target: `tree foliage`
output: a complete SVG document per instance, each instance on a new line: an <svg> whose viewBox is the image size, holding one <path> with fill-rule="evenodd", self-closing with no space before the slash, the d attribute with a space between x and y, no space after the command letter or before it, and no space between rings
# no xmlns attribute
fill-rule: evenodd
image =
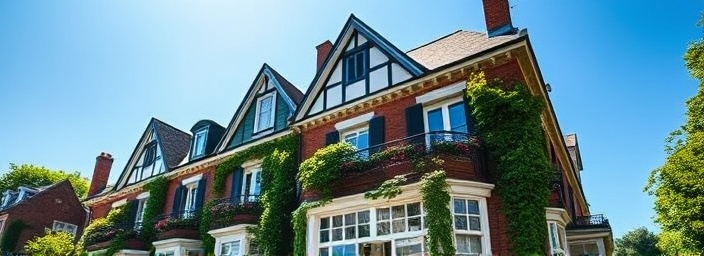
<svg viewBox="0 0 704 256"><path fill-rule="evenodd" d="M46 228L46 235L42 236L36 237L27 242L24 248L30 255L39 256L66 256L73 255L76 248L73 241L73 235L66 232L53 232Z"/></svg>
<svg viewBox="0 0 704 256"><path fill-rule="evenodd" d="M657 256L662 254L657 247L658 240L658 236L644 227L641 227L625 233L622 238L617 238L615 242L616 246L615 254L619 256Z"/></svg>
<svg viewBox="0 0 704 256"><path fill-rule="evenodd" d="M78 197L81 198L85 196L87 192L89 183L88 179L84 177L81 177L79 172L75 172L71 173L60 170L51 170L42 166L37 166L29 164L16 165L16 164L11 163L8 171L0 177L0 191L4 191L9 189L16 190L19 186L32 187L34 188L53 184L63 180L68 179L73 187Z"/></svg>
<svg viewBox="0 0 704 256"><path fill-rule="evenodd" d="M671 252L683 251L704 251L704 180L700 178L704 175L704 38L690 44L684 57L685 63L691 75L699 81L698 93L686 102L687 112L687 121L681 128L673 131L666 141L666 148L667 157L664 164L652 171L645 188L648 193L655 196L656 223L660 223L664 236L659 245Z"/></svg>

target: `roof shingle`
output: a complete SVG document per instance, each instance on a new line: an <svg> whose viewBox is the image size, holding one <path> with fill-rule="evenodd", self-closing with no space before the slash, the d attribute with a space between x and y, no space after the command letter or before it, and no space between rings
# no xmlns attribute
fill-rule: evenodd
<svg viewBox="0 0 704 256"><path fill-rule="evenodd" d="M428 69L432 70L447 64L460 60L464 58L481 52L509 41L518 37L518 34L508 35L489 38L486 34L478 32L459 30L455 32L430 42L407 52L407 55Z"/></svg>

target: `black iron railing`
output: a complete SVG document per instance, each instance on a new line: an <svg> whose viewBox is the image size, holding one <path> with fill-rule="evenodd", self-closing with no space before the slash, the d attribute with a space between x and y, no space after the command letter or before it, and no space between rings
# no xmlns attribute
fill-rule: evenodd
<svg viewBox="0 0 704 256"><path fill-rule="evenodd" d="M575 217L573 221L568 225L568 229L579 229L602 228L611 228L608 219L602 214L596 214L598 215L582 216Z"/></svg>
<svg viewBox="0 0 704 256"><path fill-rule="evenodd" d="M263 210L259 201L259 195L243 195L241 196L228 198L216 199L212 207L210 208L212 217L211 228L215 229L238 224L236 218L239 215L244 215L259 216Z"/></svg>
<svg viewBox="0 0 704 256"><path fill-rule="evenodd" d="M199 224L199 210L186 210L182 211L176 211L169 214L165 214L157 216L154 220L156 230L160 232L173 229L197 229Z"/></svg>
<svg viewBox="0 0 704 256"><path fill-rule="evenodd" d="M415 160L426 156L430 154L448 154L462 157L475 158L478 156L480 146L478 137L466 133L447 131L435 131L416 135L397 140L391 141L354 152L351 156L351 160L343 166L343 172L356 172L369 170L369 169L394 162L399 162L409 160Z"/></svg>
<svg viewBox="0 0 704 256"><path fill-rule="evenodd" d="M225 198L215 199L214 202L215 205L232 205L234 206L244 204L257 204L259 203L260 195L252 194L243 194L245 195L235 196L236 197Z"/></svg>
<svg viewBox="0 0 704 256"><path fill-rule="evenodd" d="M138 237L142 236L141 229L135 229L135 222L119 222L115 223L111 223L108 225L95 228L88 233L84 234L84 244L88 246L99 243L109 241L113 239L118 235L123 234L128 234L128 237Z"/></svg>

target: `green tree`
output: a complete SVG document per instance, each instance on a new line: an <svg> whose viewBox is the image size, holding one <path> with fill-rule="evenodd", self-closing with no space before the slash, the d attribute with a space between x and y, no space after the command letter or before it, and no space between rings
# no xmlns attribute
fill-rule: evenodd
<svg viewBox="0 0 704 256"><path fill-rule="evenodd" d="M85 196L87 192L89 182L87 178L81 177L79 172L71 173L60 170L56 171L48 169L42 166L38 166L27 164L18 165L11 163L8 171L0 177L0 191L4 191L9 189L16 190L19 186L38 187L50 185L65 179L68 179L73 187L78 197L81 198Z"/></svg>
<svg viewBox="0 0 704 256"><path fill-rule="evenodd" d="M617 238L615 242L616 246L615 254L619 256L654 256L661 255L661 253L657 246L658 240L658 236L644 227L641 227L625 233L622 238Z"/></svg>
<svg viewBox="0 0 704 256"><path fill-rule="evenodd" d="M667 235L666 239L661 239L659 246L672 253L683 252L704 251L704 179L700 178L704 176L704 39L700 39L690 44L684 57L685 63L691 75L699 81L698 93L686 102L687 112L687 121L681 128L673 131L666 141L666 148L667 157L664 164L652 171L645 188L648 193L655 196L655 220L661 227L663 234Z"/></svg>
<svg viewBox="0 0 704 256"><path fill-rule="evenodd" d="M34 237L32 240L28 241L24 248L30 255L39 256L68 256L74 254L75 248L73 235L66 232L53 232L46 228L46 235L38 237Z"/></svg>

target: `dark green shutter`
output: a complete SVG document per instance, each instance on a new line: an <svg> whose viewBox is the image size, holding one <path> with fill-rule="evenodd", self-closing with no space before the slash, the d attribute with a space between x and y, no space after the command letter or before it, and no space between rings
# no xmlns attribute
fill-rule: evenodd
<svg viewBox="0 0 704 256"><path fill-rule="evenodd" d="M385 120L383 116L374 116L369 122L369 140L370 154L376 153L380 150L379 145L383 144L385 139Z"/></svg>
<svg viewBox="0 0 704 256"><path fill-rule="evenodd" d="M241 195L242 187L243 182L242 182L244 170L241 167L237 167L233 172L232 182L231 189L232 189L231 194L232 201L238 204L242 201Z"/></svg>
<svg viewBox="0 0 704 256"><path fill-rule="evenodd" d="M475 131L474 123L473 119L471 115L471 109L469 105L470 101L469 97L464 92L463 96L464 100L464 109L466 117L467 133L473 135L474 135Z"/></svg>
<svg viewBox="0 0 704 256"><path fill-rule="evenodd" d="M406 108L406 122L407 136L409 137L420 134L424 133L425 127L424 128L423 108L423 104L419 103Z"/></svg>
<svg viewBox="0 0 704 256"><path fill-rule="evenodd" d="M339 142L339 132L337 131L333 131L331 132L326 134L326 140L325 144L328 145L334 144Z"/></svg>
<svg viewBox="0 0 704 256"><path fill-rule="evenodd" d="M172 217L177 217L182 210L183 206L182 202L183 200L184 187L185 186L182 185L178 186L174 194L174 198L172 208Z"/></svg>
<svg viewBox="0 0 704 256"><path fill-rule="evenodd" d="M202 206L205 198L206 184L206 180L207 179L203 178L198 182L198 186L196 192L195 210L201 209Z"/></svg>

